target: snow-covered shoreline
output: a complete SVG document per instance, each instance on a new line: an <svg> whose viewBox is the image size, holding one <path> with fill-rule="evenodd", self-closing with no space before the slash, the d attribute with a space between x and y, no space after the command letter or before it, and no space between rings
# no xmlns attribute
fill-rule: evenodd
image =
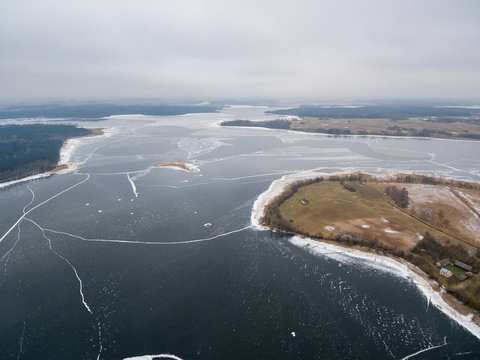
<svg viewBox="0 0 480 360"><path fill-rule="evenodd" d="M41 173L33 175L19 179L6 182L2 183L0 183L0 189L3 188L19 183L20 183L33 180L51 176L54 173L48 172L44 173Z"/></svg>
<svg viewBox="0 0 480 360"><path fill-rule="evenodd" d="M387 256L380 255L375 253L352 248L348 248L341 246L315 240L297 235L289 239L290 243L318 256L323 256L334 259L340 262L357 263L391 273L402 278L412 281L426 298L429 302L464 328L475 336L480 339L480 327L472 321L473 313L469 315L463 315L442 298L442 293L432 288L435 284L419 269L407 262ZM328 175L337 175L341 173L329 174L311 171L284 176L277 180L273 181L268 189L258 197L253 206L251 216L251 221L252 227L261 230L268 230L269 228L262 225L260 221L264 215L266 207L272 200L283 192L287 186L297 181Z"/></svg>
<svg viewBox="0 0 480 360"><path fill-rule="evenodd" d="M65 140L60 150L60 155L58 165L70 165L70 160L75 150L84 142L90 139L94 138L96 139L106 137L110 137L116 133L116 130L113 128L102 128L102 135L90 135L82 137L76 137ZM88 128L90 130L94 130L92 127L92 129Z"/></svg>
<svg viewBox="0 0 480 360"><path fill-rule="evenodd" d="M219 120L211 125L219 127L238 128L242 128L257 129L271 131L282 131L296 133L311 136L334 137L340 136L346 138L375 138L398 139L405 139L428 140L450 141L459 142L465 142L469 143L474 142L480 142L480 140L468 139L445 138L435 137L409 136L382 135L380 134L367 134L363 135L357 134L343 134L339 135L326 133L322 132L310 132L301 130L291 129L272 128L256 126L234 125L222 126L221 124L226 121L231 121L229 120ZM264 120L256 120L259 121L272 121L268 118Z"/></svg>

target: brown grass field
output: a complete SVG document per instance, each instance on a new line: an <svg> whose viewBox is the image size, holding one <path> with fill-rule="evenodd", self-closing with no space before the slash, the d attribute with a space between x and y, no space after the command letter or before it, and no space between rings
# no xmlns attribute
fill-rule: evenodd
<svg viewBox="0 0 480 360"><path fill-rule="evenodd" d="M321 234L328 237L344 233L356 233L377 238L381 241L404 250L409 250L421 239L420 235L428 231L442 242L452 241L456 242L455 236L461 238L468 242L480 247L480 221L472 211L461 201L457 198L447 186L418 184L400 184L409 191L410 204L408 209L400 209L394 206L389 198L384 194L384 190L390 183L385 182L349 183L358 190L354 192L347 191L338 181L325 181L300 188L295 195L285 201L280 207L282 217L292 223L293 227L301 232L307 232L313 234ZM480 192L471 190L470 197L480 202ZM303 204L301 200L308 199L308 204ZM334 227L334 230L329 230L325 227ZM438 210L442 209L443 213Z"/></svg>
<svg viewBox="0 0 480 360"><path fill-rule="evenodd" d="M437 138L445 138L468 139L465 135L480 135L480 124L472 124L461 122L446 123L430 121L426 121L422 118L411 118L404 120L395 121L386 118L380 119L366 119L362 118L344 119L320 119L312 117L306 117L301 120L292 120L290 129L299 131L316 132L320 129L340 129L349 130L351 135L375 135L398 136L413 136L425 129L434 133L429 136Z"/></svg>

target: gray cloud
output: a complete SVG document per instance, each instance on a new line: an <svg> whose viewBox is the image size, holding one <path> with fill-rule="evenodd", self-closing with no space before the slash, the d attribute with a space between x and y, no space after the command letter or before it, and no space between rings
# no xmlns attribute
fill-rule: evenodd
<svg viewBox="0 0 480 360"><path fill-rule="evenodd" d="M0 5L0 95L2 99L148 97L274 97L357 98L380 97L453 97L478 98L480 93L480 26L478 20L480 5L479 1L307 1L223 1L219 0L175 1L143 0L65 1L53 0L41 1L3 0Z"/></svg>

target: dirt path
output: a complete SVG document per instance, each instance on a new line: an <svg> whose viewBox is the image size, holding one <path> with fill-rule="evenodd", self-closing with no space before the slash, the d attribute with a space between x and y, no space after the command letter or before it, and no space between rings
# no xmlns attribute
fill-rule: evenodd
<svg viewBox="0 0 480 360"><path fill-rule="evenodd" d="M450 192L456 197L463 203L467 206L467 208L479 218L480 218L480 214L472 205L468 199L463 196L455 190L453 188L449 188Z"/></svg>

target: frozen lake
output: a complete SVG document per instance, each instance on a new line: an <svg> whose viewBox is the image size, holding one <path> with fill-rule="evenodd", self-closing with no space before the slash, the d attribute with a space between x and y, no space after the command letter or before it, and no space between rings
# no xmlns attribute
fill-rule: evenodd
<svg viewBox="0 0 480 360"><path fill-rule="evenodd" d="M480 340L433 306L412 281L359 260L341 261L328 255L316 255L292 244L290 237L253 228L250 219L254 202L275 180L292 173L309 170L332 172L356 169L376 174L403 171L425 173L480 181L480 142L370 137L337 137L253 128L217 127L220 120L279 118L264 115L265 107L226 107L222 112L165 117L134 115L117 116L93 123L78 121L81 126L110 128L111 137L85 138L65 154L64 161L83 164L78 170L0 188L0 275L0 359L117 359L166 353L180 359L309 359L342 358L357 359L403 358L422 350L415 358L475 359L480 357ZM152 164L180 160L191 161L199 170L190 172L168 168L151 168Z"/></svg>

